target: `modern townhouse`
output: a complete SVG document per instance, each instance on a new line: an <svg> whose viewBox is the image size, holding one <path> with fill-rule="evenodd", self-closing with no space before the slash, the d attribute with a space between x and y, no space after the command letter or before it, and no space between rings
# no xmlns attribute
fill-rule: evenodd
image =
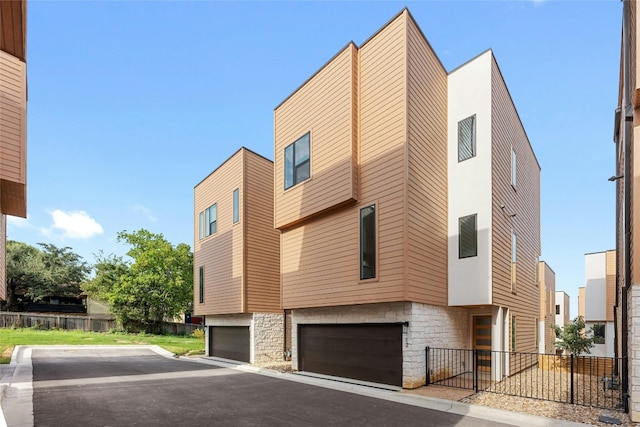
<svg viewBox="0 0 640 427"><path fill-rule="evenodd" d="M616 250L585 254L585 285L583 293L584 297L584 310L585 332L594 339L594 346L590 351L593 356L614 357L614 345L615 337L614 320L616 264Z"/></svg>
<svg viewBox="0 0 640 427"><path fill-rule="evenodd" d="M6 299L6 228L6 215L26 218L26 137L27 95L26 62L26 0L0 1L0 284L0 302Z"/></svg>
<svg viewBox="0 0 640 427"><path fill-rule="evenodd" d="M206 355L254 363L282 360L284 345L284 319L280 301L279 252L279 232L273 228L273 162L245 148L241 148L194 188L194 315L205 316L206 334Z"/></svg>
<svg viewBox="0 0 640 427"><path fill-rule="evenodd" d="M571 322L570 313L570 297L566 292L562 291L555 291L555 324L560 327L563 327Z"/></svg>
<svg viewBox="0 0 640 427"><path fill-rule="evenodd" d="M556 352L554 344L555 340L555 333L552 328L555 323L555 273L545 261L540 261L538 265L538 281L540 292L539 312L538 343L538 352L544 354L552 354Z"/></svg>
<svg viewBox="0 0 640 427"><path fill-rule="evenodd" d="M493 54L490 49L448 74L409 12L406 8L360 46L349 43L275 109L274 226L281 231L280 264L283 308L292 312L292 359L293 369L412 388L426 384L425 346L497 351L483 361L497 378L514 372L502 351L536 352L540 293L536 279L540 249L540 168Z"/></svg>
<svg viewBox="0 0 640 427"><path fill-rule="evenodd" d="M640 203L640 187L635 185L640 176L640 168L636 167L635 156L636 147L640 144L640 134L636 134L635 130L640 124L640 88L638 48L639 41L637 34L639 16L637 12L637 0L623 0L620 70L620 78L618 86L618 105L615 111L614 132L616 170L610 181L616 182L616 269L617 273L614 321L617 339L617 344L614 348L615 356L627 358L620 371L625 410L629 412L632 421L640 422L640 342L640 252L640 239L635 238L635 231L638 226Z"/></svg>

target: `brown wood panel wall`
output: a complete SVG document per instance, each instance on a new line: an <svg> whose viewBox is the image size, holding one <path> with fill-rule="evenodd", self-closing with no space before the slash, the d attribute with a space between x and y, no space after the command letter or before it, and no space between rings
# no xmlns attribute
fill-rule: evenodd
<svg viewBox="0 0 640 427"><path fill-rule="evenodd" d="M404 213L405 205L404 182L406 170L405 154L406 126L406 13L397 17L360 48L357 72L359 78L358 129L360 203L336 210L294 227L284 230L281 236L281 262L283 302L284 309L396 301L404 298ZM378 275L375 280L359 281L359 208L377 203L378 237ZM278 190L278 165L276 160L276 193ZM276 120L276 135L279 124Z"/></svg>
<svg viewBox="0 0 640 427"><path fill-rule="evenodd" d="M273 193L273 162L268 160L249 151L245 151L244 184L245 195L241 200L240 222L244 221L245 232L246 304L246 312L281 312L280 289L280 253L279 249L280 239L280 232L273 227L273 206L274 202Z"/></svg>
<svg viewBox="0 0 640 427"><path fill-rule="evenodd" d="M14 0L10 1L0 1L0 50L4 51L16 57L24 62L26 59L26 0Z"/></svg>
<svg viewBox="0 0 640 427"><path fill-rule="evenodd" d="M8 180L13 182L26 184L26 65L14 57L0 51L0 126L2 130L0 134L0 179Z"/></svg>
<svg viewBox="0 0 640 427"><path fill-rule="evenodd" d="M6 216L0 211L0 283L6 284ZM6 286L0 286L0 301L6 301Z"/></svg>
<svg viewBox="0 0 640 427"><path fill-rule="evenodd" d="M493 227L492 246L492 287L494 304L510 307L511 313L517 317L517 351L535 351L537 346L535 338L536 318L538 314L539 295L535 280L536 259L540 254L540 169L516 110L495 59L492 62L492 222ZM511 239L512 229L517 233L517 292L511 293ZM512 146L517 156L517 184L515 190L511 185L511 154ZM507 217L501 209L502 204L507 212L517 214L514 218Z"/></svg>
<svg viewBox="0 0 640 427"><path fill-rule="evenodd" d="M232 224L232 195L234 189L239 188L241 201L244 193L243 169L245 150L241 149L237 152L203 181L196 186L194 192L194 314L201 315L243 313L245 309L244 304L244 234L242 221ZM199 240L199 213L215 203L217 204L217 233ZM199 266L204 266L204 303L199 303ZM241 208L241 216L245 213Z"/></svg>
<svg viewBox="0 0 640 427"><path fill-rule="evenodd" d="M409 16L406 21L407 25L407 106L408 128L407 235L408 244L407 253L408 298L412 301L441 305L447 305L447 246L448 242L447 217L447 95L447 74L413 19Z"/></svg>
<svg viewBox="0 0 640 427"><path fill-rule="evenodd" d="M357 188L354 179L354 150L357 121L355 115L357 111L354 105L357 73L355 65L357 57L356 46L350 44L275 110L274 116L275 130L275 175L274 179L275 207L275 217L274 221L276 228L284 228L324 211L357 199ZM284 190L284 149L309 131L310 132L311 174L310 179Z"/></svg>
<svg viewBox="0 0 640 427"><path fill-rule="evenodd" d="M540 296L539 319L544 321L544 330L538 333L545 333L544 348L544 353L550 354L555 353L555 349L554 345L555 339L555 334L551 328L552 325L555 324L555 274L546 262L540 261L538 264L538 271Z"/></svg>

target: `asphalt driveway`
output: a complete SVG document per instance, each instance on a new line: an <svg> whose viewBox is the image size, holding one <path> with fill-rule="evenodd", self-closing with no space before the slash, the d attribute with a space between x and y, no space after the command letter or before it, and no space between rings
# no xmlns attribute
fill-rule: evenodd
<svg viewBox="0 0 640 427"><path fill-rule="evenodd" d="M485 419L427 408L414 402L426 402L425 398L410 396L395 392L350 385L344 391L313 384L312 381L337 384L328 380L303 379L293 374L276 374L260 375L235 367L219 367L208 362L200 363L167 357L148 349L118 347L84 348L37 347L27 350L22 363L32 362L32 419L28 415L28 387L24 389L22 403L5 398L2 403L8 425L65 426L342 426L493 426L526 425L514 417L507 423L499 423L506 418L483 411ZM409 404L398 402L395 396L408 399ZM19 387L27 381L18 380L15 386Z"/></svg>

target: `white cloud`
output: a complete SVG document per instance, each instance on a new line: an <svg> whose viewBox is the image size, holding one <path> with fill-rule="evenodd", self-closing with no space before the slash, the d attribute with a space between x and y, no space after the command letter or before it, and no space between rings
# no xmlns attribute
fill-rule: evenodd
<svg viewBox="0 0 640 427"><path fill-rule="evenodd" d="M532 0L532 1L536 7L541 5L547 1L548 0Z"/></svg>
<svg viewBox="0 0 640 427"><path fill-rule="evenodd" d="M49 229L41 228L40 231L44 236L50 236L53 229L63 230L63 237L74 239L87 239L104 232L103 227L96 221L85 211L71 211L67 212L57 209L49 212L53 220L53 224Z"/></svg>
<svg viewBox="0 0 640 427"><path fill-rule="evenodd" d="M142 214L142 215L146 216L147 219L152 222L156 222L158 220L156 216L154 215L153 214L152 210L141 204L137 204L132 207L132 210L136 213Z"/></svg>
<svg viewBox="0 0 640 427"><path fill-rule="evenodd" d="M32 226L26 218L24 218L7 215L7 225L10 227L20 228L21 229L26 228Z"/></svg>

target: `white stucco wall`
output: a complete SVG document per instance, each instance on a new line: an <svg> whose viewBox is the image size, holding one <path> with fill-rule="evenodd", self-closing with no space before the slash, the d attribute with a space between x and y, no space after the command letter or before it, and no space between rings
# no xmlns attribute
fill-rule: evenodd
<svg viewBox="0 0 640 427"><path fill-rule="evenodd" d="M448 198L449 202L448 221L448 278L449 286L448 299L449 305L464 305L487 304L492 303L491 270L491 82L491 52L486 52L451 73L448 78ZM459 217L477 214L477 235L478 256L459 259ZM458 163L458 122L475 114L476 136L476 156Z"/></svg>
<svg viewBox="0 0 640 427"><path fill-rule="evenodd" d="M426 376L425 347L429 346L441 348L470 348L469 321L469 314L466 309L449 307L442 307L410 302L387 303L292 310L292 369L298 369L298 349L297 324L384 323L396 323L409 322L409 326L403 331L403 388L414 388L425 384Z"/></svg>
<svg viewBox="0 0 640 427"><path fill-rule="evenodd" d="M604 321L606 318L606 253L602 253L586 254L585 259L585 321Z"/></svg>
<svg viewBox="0 0 640 427"><path fill-rule="evenodd" d="M560 306L560 310L559 314L555 314L555 324L561 327L565 326L565 314L571 322L571 318L569 312L569 296L565 292L561 291L557 291L555 294L555 303ZM554 311L555 313L555 306Z"/></svg>

